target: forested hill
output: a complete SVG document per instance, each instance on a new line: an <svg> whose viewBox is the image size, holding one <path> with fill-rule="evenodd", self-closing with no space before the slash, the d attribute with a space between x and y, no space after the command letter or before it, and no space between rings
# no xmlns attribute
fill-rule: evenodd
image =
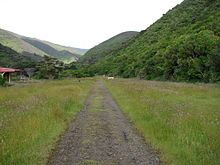
<svg viewBox="0 0 220 165"><path fill-rule="evenodd" d="M87 64L93 64L104 59L107 56L112 56L114 53L115 52L122 48L126 46L128 42L138 34L138 32L132 31L128 31L119 34L103 42L89 50L85 55L81 57L79 61L82 63Z"/></svg>
<svg viewBox="0 0 220 165"><path fill-rule="evenodd" d="M95 72L101 74L106 74L117 75L125 77L138 77L148 79L157 79L181 81L203 81L208 82L220 80L220 0L186 0L162 16L163 17L137 36L134 41L129 43L128 46L122 48L109 58L100 62L96 63L90 67ZM112 54L110 52L106 54Z"/></svg>
<svg viewBox="0 0 220 165"><path fill-rule="evenodd" d="M1 43L0 46L0 67L4 67L21 68L25 68L34 67L36 62L37 61L42 59L38 56L32 57L34 56L33 54L31 59L29 55L22 55L10 48L2 45Z"/></svg>

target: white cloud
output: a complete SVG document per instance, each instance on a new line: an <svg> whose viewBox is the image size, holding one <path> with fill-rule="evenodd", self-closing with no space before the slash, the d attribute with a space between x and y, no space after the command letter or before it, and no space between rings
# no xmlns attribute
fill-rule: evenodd
<svg viewBox="0 0 220 165"><path fill-rule="evenodd" d="M180 3L184 0L0 0L0 28L8 30L23 35L37 38L53 42L64 45L85 48L89 48L119 33L126 31L139 31L145 29L159 18L170 9L179 3Z"/></svg>

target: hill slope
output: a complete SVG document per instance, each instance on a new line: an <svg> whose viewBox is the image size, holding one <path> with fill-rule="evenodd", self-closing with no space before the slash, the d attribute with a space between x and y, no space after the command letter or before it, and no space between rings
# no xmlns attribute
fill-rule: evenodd
<svg viewBox="0 0 220 165"><path fill-rule="evenodd" d="M40 56L48 55L46 53L40 50L28 43L21 39L19 35L16 34L2 29L0 29L0 43L5 46L9 47L15 51L19 53L22 53L27 52L32 54L36 54Z"/></svg>
<svg viewBox="0 0 220 165"><path fill-rule="evenodd" d="M220 4L220 0L186 0L168 12L160 19L148 28L140 33L133 41L129 43L127 47L121 49L113 56L109 59L101 62L99 62L92 66L95 72L102 74L104 70L108 74L119 75L125 77L139 77L149 79L165 79L181 81L216 81L220 80Z"/></svg>
<svg viewBox="0 0 220 165"><path fill-rule="evenodd" d="M64 49L62 50L58 50L51 46L39 40L26 37L22 37L23 40L35 47L42 51L48 55L56 58L60 60L65 62L69 62L70 60L70 62L78 60L78 58L81 56L78 54L74 54Z"/></svg>
<svg viewBox="0 0 220 165"><path fill-rule="evenodd" d="M66 46L63 46L56 44L46 41L41 41L57 50L61 51L64 50L71 52L71 53L81 55L81 56L85 54L88 50L88 49L75 48Z"/></svg>
<svg viewBox="0 0 220 165"><path fill-rule="evenodd" d="M35 63L34 61L37 59L39 59L38 57L34 58L36 59L34 60L29 57L24 55L22 55L8 47L4 46L1 43L0 46L0 66L3 67L21 68L25 68L32 67L36 64Z"/></svg>
<svg viewBox="0 0 220 165"><path fill-rule="evenodd" d="M32 56L33 55L43 56L45 55L54 57L65 62L70 62L78 60L79 57L84 54L86 50L58 45L45 41L43 41L36 39L25 37L8 31L1 29L0 30L0 43L3 45L11 48L19 53Z"/></svg>
<svg viewBox="0 0 220 165"><path fill-rule="evenodd" d="M114 53L114 51L116 51L120 49L125 46L126 46L126 43L136 36L138 33L139 32L129 31L128 32L124 32L117 35L103 42L89 50L85 55L81 57L79 61L83 63L92 64L103 59L107 56Z"/></svg>

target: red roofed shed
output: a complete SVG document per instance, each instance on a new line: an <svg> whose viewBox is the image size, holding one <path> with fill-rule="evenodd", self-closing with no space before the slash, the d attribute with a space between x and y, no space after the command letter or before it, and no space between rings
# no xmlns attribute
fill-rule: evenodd
<svg viewBox="0 0 220 165"><path fill-rule="evenodd" d="M20 69L6 68L0 67L0 75L7 79L7 80L10 84L11 79L11 75L9 74L16 72L20 72L21 70Z"/></svg>

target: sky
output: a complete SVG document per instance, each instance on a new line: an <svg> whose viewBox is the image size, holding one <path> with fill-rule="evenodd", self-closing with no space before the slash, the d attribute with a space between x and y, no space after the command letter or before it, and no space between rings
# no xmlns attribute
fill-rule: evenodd
<svg viewBox="0 0 220 165"><path fill-rule="evenodd" d="M82 48L90 48L124 31L139 31L144 30L157 20L168 11L184 0L0 0L0 28L17 33L24 36L36 38L67 46Z"/></svg>

